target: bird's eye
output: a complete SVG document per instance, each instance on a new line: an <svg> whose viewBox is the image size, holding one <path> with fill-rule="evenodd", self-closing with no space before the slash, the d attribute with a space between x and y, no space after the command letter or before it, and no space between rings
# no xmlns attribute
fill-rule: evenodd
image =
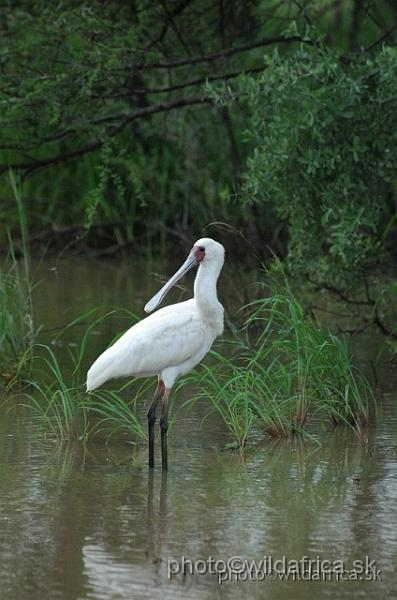
<svg viewBox="0 0 397 600"><path fill-rule="evenodd" d="M205 256L205 247L203 246L194 246L193 251L194 251L194 255L197 261L201 263L204 260Z"/></svg>

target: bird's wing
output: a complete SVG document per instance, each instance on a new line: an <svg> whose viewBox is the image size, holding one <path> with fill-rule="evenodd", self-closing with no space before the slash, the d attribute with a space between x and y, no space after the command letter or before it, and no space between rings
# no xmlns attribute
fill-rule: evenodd
<svg viewBox="0 0 397 600"><path fill-rule="evenodd" d="M180 364L198 352L203 347L207 346L210 333L208 326L204 323L192 306L188 301L166 307L143 320L124 334L114 346L118 359L124 364L126 369L131 368L130 373L157 373L164 368Z"/></svg>
<svg viewBox="0 0 397 600"><path fill-rule="evenodd" d="M206 352L213 341L213 337L211 330L199 316L193 300L188 301L165 307L139 322L128 330L109 348L99 356L89 370L87 378L87 389L94 389L111 378L134 375L140 376L160 373L164 368L178 365L184 362L201 351Z"/></svg>

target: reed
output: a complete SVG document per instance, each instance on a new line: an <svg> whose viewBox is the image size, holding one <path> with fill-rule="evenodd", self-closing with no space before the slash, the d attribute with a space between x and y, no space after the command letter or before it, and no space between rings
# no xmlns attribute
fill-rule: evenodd
<svg viewBox="0 0 397 600"><path fill-rule="evenodd" d="M272 437L289 436L298 433L308 435L309 421L330 420L335 424L344 424L358 430L368 422L369 405L373 397L369 384L353 367L345 340L326 330L314 319L306 315L302 305L293 293L286 278L273 277L270 272L270 282L262 287L262 297L246 306L247 317L239 339L228 358L212 351L212 365L192 373L189 379L197 389L193 401L206 397L211 403L210 411L218 411L239 447L244 446L249 432L255 424Z"/></svg>
<svg viewBox="0 0 397 600"><path fill-rule="evenodd" d="M195 389L194 395L187 404L191 405L200 400L210 400L210 408L207 417L216 412L221 416L232 436L234 444L238 447L244 447L254 418L254 414L251 404L247 400L250 395L250 381L244 372L229 359L215 351L211 351L212 363L208 366L204 364L199 372L192 371L188 377L184 378L184 382L191 382Z"/></svg>
<svg viewBox="0 0 397 600"><path fill-rule="evenodd" d="M35 355L34 378L29 379L30 390L24 394L28 405L40 420L46 434L50 433L59 439L87 439L90 432L90 425L84 399L84 388L74 382L68 382L65 378L57 357L53 349L49 346L42 344L36 344L33 348Z"/></svg>
<svg viewBox="0 0 397 600"><path fill-rule="evenodd" d="M85 406L90 412L99 416L97 430L104 430L109 438L117 434L126 434L135 438L146 440L147 438L146 428L142 423L137 413L136 407L137 401L143 398L150 398L150 393L148 390L148 382L145 381L132 387L128 383L116 391L102 390L91 392ZM126 399L126 388L129 388L128 397L131 399Z"/></svg>
<svg viewBox="0 0 397 600"><path fill-rule="evenodd" d="M68 362L62 354L62 367L60 362L60 358L51 346L43 344L34 344L30 350L34 355L34 364L33 377L28 378L27 382L30 386L30 390L25 392L25 401L41 421L45 432L49 433L59 439L78 439L84 441L105 430L109 436L123 430L136 438L146 438L146 432L135 411L135 402L145 391L144 385L136 386L132 401L125 400L127 384L117 391L102 389L88 394L85 390L85 368L89 334L95 326L116 315L120 312L114 309L94 319L96 308L82 314L71 322L57 337L55 342L59 342L63 334L72 327L82 324L89 317L92 322L86 330L77 348L68 347Z"/></svg>
<svg viewBox="0 0 397 600"><path fill-rule="evenodd" d="M9 230L8 233L8 253L0 268L0 384L7 390L11 388L30 372L31 364L31 354L30 350L37 332L34 327L33 320L32 292L33 286L30 274L30 262L26 211L20 184L14 173L10 170L9 179L18 213L20 232L20 251L22 259L18 260L16 250Z"/></svg>
<svg viewBox="0 0 397 600"><path fill-rule="evenodd" d="M0 271L0 377L3 387L8 389L15 385L29 369L30 364L29 357L29 349L33 333L33 325L31 315L26 304L26 298L19 278L10 267L9 272Z"/></svg>

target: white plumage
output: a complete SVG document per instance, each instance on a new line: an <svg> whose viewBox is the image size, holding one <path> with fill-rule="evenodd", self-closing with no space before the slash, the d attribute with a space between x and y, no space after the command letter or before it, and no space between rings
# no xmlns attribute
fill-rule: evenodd
<svg viewBox="0 0 397 600"><path fill-rule="evenodd" d="M159 375L166 387L171 387L177 378L186 373L203 358L211 345L214 338L210 327L198 318L194 298L185 302L163 308L133 326L97 359L88 372L87 377L87 390L95 389L111 378L125 377L129 376L140 377Z"/></svg>
<svg viewBox="0 0 397 600"><path fill-rule="evenodd" d="M110 379L129 376L142 377L158 375L158 386L148 415L149 431L149 439L153 435L150 420L154 421L154 415L160 391L164 390L162 420L160 424L165 439L167 420L167 404L171 389L177 378L185 374L201 361L210 348L214 340L223 330L223 308L217 298L216 283L224 261L224 247L210 238L202 238L196 242L184 264L144 308L148 313L156 308L170 288L192 267L200 264L194 285L194 297L189 300L162 308L133 326L125 333L109 348L102 353L89 369L87 376L87 390L94 390ZM149 465L153 467L153 459L149 442ZM166 447L163 453L163 467L166 467Z"/></svg>

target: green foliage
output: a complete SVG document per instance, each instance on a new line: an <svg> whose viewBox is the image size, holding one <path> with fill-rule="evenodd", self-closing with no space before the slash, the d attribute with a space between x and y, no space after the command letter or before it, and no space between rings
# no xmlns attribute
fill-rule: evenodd
<svg viewBox="0 0 397 600"><path fill-rule="evenodd" d="M20 183L14 173L10 170L9 175L10 186L13 193L13 200L17 208L16 212L20 234L20 249L22 253L22 261L17 261L14 244L9 230L7 229L8 253L0 269L0 384L4 383L7 388L19 383L22 377L29 373L31 364L30 359L30 350L36 334L33 323L32 289L33 285L31 279L30 272L27 224L25 206Z"/></svg>
<svg viewBox="0 0 397 600"><path fill-rule="evenodd" d="M153 386L153 382L149 380L140 383L132 387L128 384L123 386L118 391L100 390L94 392L86 402L86 407L93 413L101 417L97 429L103 429L111 436L122 433L127 433L129 436L133 433L136 437L146 440L147 436L146 430L138 416L136 407L138 400L147 401L152 392L148 388ZM125 397L125 391L128 386L128 401Z"/></svg>
<svg viewBox="0 0 397 600"><path fill-rule="evenodd" d="M171 234L182 239L201 237L208 223L225 222L250 240L250 248L263 259L267 243L284 256L293 272L355 291L358 278L372 273L375 266L396 252L396 99L397 63L394 31L389 25L397 15L397 9L387 0L372 3L301 0L215 3L207 0L156 3L140 0L133 3L75 2L49 3L44 0L19 0L4 3L0 25L2 39L0 103L0 245L7 246L10 238L21 238L23 260L28 262L27 229L43 249L54 239L65 249L84 238L85 247L107 246L111 250L135 241L134 251L149 252ZM381 310L385 303L381 299L375 308ZM388 329L395 331L395 318Z"/></svg>
<svg viewBox="0 0 397 600"><path fill-rule="evenodd" d="M246 324L247 331L261 323L265 326L257 338L248 343L248 358L247 369L262 372L262 379L266 379L266 393L257 396L263 400L268 394L270 404L280 404L280 397L285 400L284 411L293 429L299 430L306 422L310 411L331 415L334 422L342 422L358 428L368 420L368 396L371 390L358 374L354 374L346 344L344 340L326 330L306 316L302 306L285 280L280 289L272 282L264 287L264 291L271 294L252 303L247 307L252 311Z"/></svg>
<svg viewBox="0 0 397 600"><path fill-rule="evenodd" d="M137 61L137 31L132 24L126 29L120 29L120 23L127 20L128 9L94 2L91 7L74 2L56 7L48 3L39 1L29 9L22 4L7 13L3 44L4 50L2 64L4 86L2 90L2 98L12 97L13 101L5 103L1 118L2 134L8 138L10 155L21 147L38 152L44 141L62 139L71 131L76 133L85 132L88 124L101 130L101 120L107 107L102 100L102 94L114 90L116 79L128 76L127 65ZM120 107L120 99L113 98L113 107ZM115 43L112 49L109 43L111 38ZM14 94L18 83L19 95ZM45 158L48 152L37 157Z"/></svg>
<svg viewBox="0 0 397 600"><path fill-rule="evenodd" d="M104 237L104 243L121 245L149 230L147 238L163 236L167 228L192 226L199 234L204 225L213 220L225 220L228 207L216 200L233 182L227 138L224 125L217 111L201 108L177 112L165 112L162 106L169 100L184 101L184 93L194 95L189 85L173 92L173 79L166 70L145 66L157 61L177 59L182 50L179 30L189 37L189 46L201 51L203 39L191 37L194 32L204 32L208 51L217 41L200 26L197 16L207 15L201 4L190 3L175 12L179 28L169 27L166 7L140 0L130 7L94 1L87 6L76 2L53 5L40 0L36 3L18 2L11 8L6 7L0 27L3 43L0 130L0 170L9 164L29 173L28 162L39 168L44 163L51 171L27 178L24 184L32 230L43 226L57 231L64 225L104 225L94 230L94 235ZM0 221L7 221L14 228L17 222L7 182L0 183ZM147 119L134 119L131 115L148 109ZM190 67L178 71L185 79L192 76ZM195 77L206 81L199 64L195 70ZM208 20L213 18L216 8L209 3ZM76 159L62 164L71 154ZM0 243L5 241L0 228ZM228 18L229 8L223 18Z"/></svg>
<svg viewBox="0 0 397 600"><path fill-rule="evenodd" d="M397 282L395 278L388 280L383 278L380 284L378 293L375 300L372 300L369 321L375 324L381 331L385 338L378 352L377 361L379 361L386 351L393 356L397 356Z"/></svg>
<svg viewBox="0 0 397 600"><path fill-rule="evenodd" d="M193 395L189 405L202 400L211 402L207 417L216 412L220 415L232 436L234 444L242 449L246 444L247 437L254 419L254 414L249 400L252 388L248 372L246 378L242 378L242 370L231 360L214 351L210 351L213 362L209 365L203 364L199 371L192 372L188 377L184 378L183 383L192 383Z"/></svg>
<svg viewBox="0 0 397 600"><path fill-rule="evenodd" d="M248 162L244 188L245 202L258 204L268 219L283 219L288 229L288 259L292 270L307 273L319 280L325 279L354 284L354 275L370 268L379 257L384 241L382 234L394 208L397 156L394 150L397 139L397 49L387 48L375 55L358 54L346 57L335 51L301 48L292 58L282 59L276 51L268 61L266 70L257 79L245 78L242 84L251 113L247 135L255 149Z"/></svg>
<svg viewBox="0 0 397 600"><path fill-rule="evenodd" d="M54 435L59 439L86 439L90 430L90 426L84 400L85 395L82 386L75 382L71 384L67 381L54 350L48 346L38 344L31 348L35 353L35 378L28 381L33 392L25 394L28 404L40 420L46 431Z"/></svg>
<svg viewBox="0 0 397 600"><path fill-rule="evenodd" d="M3 6L0 28L2 39L0 105L0 173L7 173L10 166L23 173L26 205L33 230L45 227L57 234L64 225L76 228L89 244L122 245L137 238L150 242L176 230L195 238L209 222L223 221L243 230L258 248L284 220L288 228L290 261L294 268L341 278L340 271L367 269L385 239L381 236L394 211L395 71L394 31L386 32L397 10L385 0L369 5L348 0L336 4L330 0L234 2L219 4L204 0L156 3L140 0L132 3L49 3L42 0L16 0ZM14 228L18 226L17 210L8 180L0 182L0 221ZM239 73L247 73L238 86L233 85ZM246 182L243 199L239 194L242 179ZM247 154L251 156L245 176L243 172ZM0 227L0 244L7 239ZM382 52L380 42L391 46ZM221 91L213 86L221 81ZM388 238L395 232L395 221Z"/></svg>
<svg viewBox="0 0 397 600"><path fill-rule="evenodd" d="M11 268L7 271L0 271L0 384L10 387L18 382L30 369L29 351L34 335L33 325L26 289L19 275Z"/></svg>
<svg viewBox="0 0 397 600"><path fill-rule="evenodd" d="M60 439L76 439L84 441L105 430L108 435L112 435L121 430L137 437L146 438L146 433L135 411L136 401L146 392L147 382L135 387L134 391L129 390L130 400L125 400L125 385L116 392L107 390L94 391L89 394L85 391L85 377L84 366L86 355L88 338L92 328L114 315L116 311L112 310L106 314L97 317L87 329L78 346L69 348L69 364L64 360L61 367L60 359L56 351L48 345L36 344L29 348L29 353L33 358L33 375L26 380L31 390L24 393L26 403L34 412L43 425L44 431ZM84 321L88 316L92 318L96 311L92 310L79 316L64 329L64 331ZM62 332L56 337L57 344L62 336Z"/></svg>
<svg viewBox="0 0 397 600"><path fill-rule="evenodd" d="M324 330L304 314L304 309L283 278L282 286L273 275L270 284L263 286L263 296L246 307L249 313L245 328L246 338L238 343L231 359L212 352L214 364L190 375L190 379L199 389L193 400L208 398L212 409L220 414L238 445L244 446L252 424L257 422L270 436L286 436L298 432L307 434L308 421L330 419L336 424L345 424L359 431L368 420L369 401L373 395L367 382L354 371L345 342L333 334Z"/></svg>

